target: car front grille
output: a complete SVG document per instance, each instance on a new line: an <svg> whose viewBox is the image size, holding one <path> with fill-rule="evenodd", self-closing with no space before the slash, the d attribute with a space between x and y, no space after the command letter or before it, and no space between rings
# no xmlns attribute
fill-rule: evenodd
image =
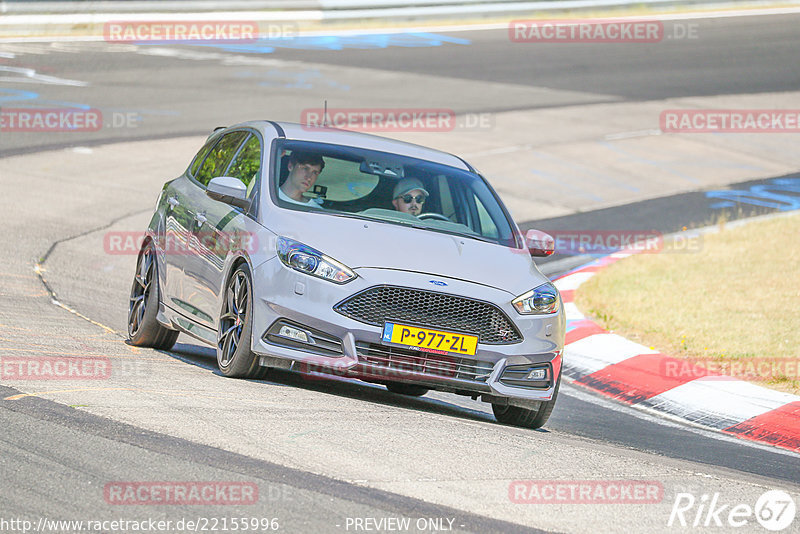
<svg viewBox="0 0 800 534"><path fill-rule="evenodd" d="M334 306L334 310L348 317L370 325L381 326L387 321L407 322L413 325L425 326L475 334L479 335L479 342L487 344L509 344L521 342L522 337L514 325L498 307L490 303L442 293L392 286L376 286L351 296Z"/></svg>
<svg viewBox="0 0 800 534"><path fill-rule="evenodd" d="M372 343L356 342L356 349L359 360L388 370L421 375L431 375L439 377L453 378L478 382L485 382L493 368L493 363L457 356L441 355ZM386 373L386 379L391 378L391 373Z"/></svg>

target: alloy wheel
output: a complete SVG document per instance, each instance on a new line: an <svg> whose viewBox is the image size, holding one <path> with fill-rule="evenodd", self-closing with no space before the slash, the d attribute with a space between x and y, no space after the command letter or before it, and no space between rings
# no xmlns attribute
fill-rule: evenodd
<svg viewBox="0 0 800 534"><path fill-rule="evenodd" d="M128 323L129 336L134 337L140 330L144 321L147 302L152 286L154 270L154 260L151 248L147 247L143 252L138 259L136 274L131 292L129 308Z"/></svg>
<svg viewBox="0 0 800 534"><path fill-rule="evenodd" d="M220 319L220 325L218 339L219 354L220 358L219 362L220 366L227 367L230 363L241 341L241 335L245 324L249 302L249 279L242 271L237 271L227 286L224 309Z"/></svg>

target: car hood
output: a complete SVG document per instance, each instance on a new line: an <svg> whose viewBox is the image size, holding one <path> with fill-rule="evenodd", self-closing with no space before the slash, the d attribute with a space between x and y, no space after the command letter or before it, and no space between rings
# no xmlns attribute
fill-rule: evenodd
<svg viewBox="0 0 800 534"><path fill-rule="evenodd" d="M279 227L272 227L281 235L299 241L316 249L357 271L360 268L384 268L429 274L433 276L458 279L484 285L508 292L513 298L549 280L536 267L526 250L514 249L465 237L365 219L285 210Z"/></svg>

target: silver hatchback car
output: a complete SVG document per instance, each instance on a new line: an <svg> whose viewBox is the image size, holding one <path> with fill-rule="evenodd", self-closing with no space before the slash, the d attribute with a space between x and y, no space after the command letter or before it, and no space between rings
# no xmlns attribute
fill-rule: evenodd
<svg viewBox="0 0 800 534"><path fill-rule="evenodd" d="M130 298L128 329L131 344L169 350L181 331L216 347L219 372L228 377L262 378L269 368L283 368L320 376L339 375L385 385L391 392L419 397L431 389L465 395L491 403L496 418L503 423L538 429L547 421L558 395L565 330L563 305L559 293L530 258L553 253L552 238L534 230L523 237L494 190L478 172L459 157L415 145L364 134L271 121L255 121L215 130L183 174L163 186L140 252Z"/></svg>

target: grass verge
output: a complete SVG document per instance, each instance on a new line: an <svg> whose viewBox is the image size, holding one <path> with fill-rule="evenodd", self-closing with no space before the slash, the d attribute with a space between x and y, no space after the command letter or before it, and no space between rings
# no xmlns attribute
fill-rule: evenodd
<svg viewBox="0 0 800 534"><path fill-rule="evenodd" d="M721 222L719 233L704 234L699 252L688 253L670 249L668 244L660 254L639 254L611 265L582 285L576 295L576 303L583 313L592 317L603 327L674 357L681 358L781 391L800 394L800 213L757 221L734 228L727 228Z"/></svg>

